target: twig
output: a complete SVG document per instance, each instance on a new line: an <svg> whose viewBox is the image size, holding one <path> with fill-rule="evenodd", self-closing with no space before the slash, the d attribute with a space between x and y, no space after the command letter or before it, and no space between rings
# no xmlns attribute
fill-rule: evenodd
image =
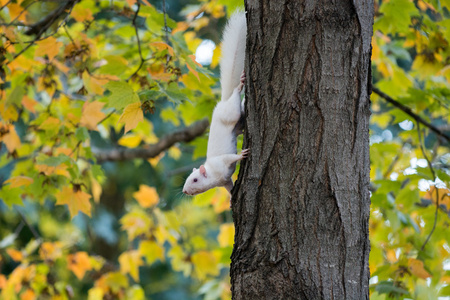
<svg viewBox="0 0 450 300"><path fill-rule="evenodd" d="M419 142L420 148L424 157L425 158L427 162L433 177L433 180L435 184L434 189L435 187L436 193L436 207L433 226L425 241L420 249L421 253L430 239L435 230L437 222L439 207L439 191L436 185L436 175L433 167L424 150L422 140L420 126L420 124L416 119L417 123L417 127ZM431 192L431 196L432 198L432 194Z"/></svg>
<svg viewBox="0 0 450 300"><path fill-rule="evenodd" d="M3 8L7 6L11 1L12 3L12 0L7 1L1 8L0 6L0 11L4 9Z"/></svg>
<svg viewBox="0 0 450 300"><path fill-rule="evenodd" d="M16 210L20 216L22 220L30 230L31 231L33 235L36 240L41 240L41 238L40 236L34 228L34 227L31 226L22 212L16 208Z"/></svg>
<svg viewBox="0 0 450 300"><path fill-rule="evenodd" d="M389 103L393 105L404 112L412 117L417 123L421 123L440 136L447 140L447 142L450 142L450 136L448 135L438 128L425 120L417 114L415 113L409 108L400 103L384 93L377 88L376 87L372 87L373 92L377 94Z"/></svg>
<svg viewBox="0 0 450 300"><path fill-rule="evenodd" d="M162 152L168 149L177 142L188 142L203 134L209 124L209 122L206 118L183 129L169 134L163 137L157 143L147 147L135 148L122 148L104 149L92 148L92 150L97 159L97 162L130 160L139 158L144 159L152 158L157 156Z"/></svg>
<svg viewBox="0 0 450 300"><path fill-rule="evenodd" d="M24 8L8 25L5 26L8 26L13 25L16 20L26 11L27 11L28 8L34 4L38 2L39 1L34 1L30 3L26 6ZM21 25L28 26L24 24L23 24Z"/></svg>

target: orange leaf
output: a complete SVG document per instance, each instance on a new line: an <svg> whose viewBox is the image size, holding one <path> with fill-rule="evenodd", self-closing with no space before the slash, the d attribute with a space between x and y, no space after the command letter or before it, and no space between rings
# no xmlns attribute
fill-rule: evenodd
<svg viewBox="0 0 450 300"><path fill-rule="evenodd" d="M101 102L97 101L93 101L95 102L87 102L83 105L82 116L80 122L81 126L83 126L91 130L96 130L97 128L97 124L106 117L105 116L105 115L101 110L105 104Z"/></svg>
<svg viewBox="0 0 450 300"><path fill-rule="evenodd" d="M5 181L5 183L10 183L10 187L13 188L14 188L22 186L27 186L34 182L34 179L24 176L15 176L17 177L13 177Z"/></svg>
<svg viewBox="0 0 450 300"><path fill-rule="evenodd" d="M56 205L67 205L72 219L80 211L84 212L86 215L91 216L91 205L89 201L91 197L90 195L80 190L74 192L74 188L66 186L55 195L57 200Z"/></svg>
<svg viewBox="0 0 450 300"><path fill-rule="evenodd" d="M136 0L126 0L126 1L130 7L134 5L136 2Z"/></svg>
<svg viewBox="0 0 450 300"><path fill-rule="evenodd" d="M88 254L85 252L76 252L78 253L68 255L67 258L68 263L68 267L76 276L80 281L84 276L86 272L92 269L92 267Z"/></svg>
<svg viewBox="0 0 450 300"><path fill-rule="evenodd" d="M143 113L140 102L136 102L130 104L126 106L122 114L119 119L118 123L125 123L125 133L135 128L139 122L143 121Z"/></svg>
<svg viewBox="0 0 450 300"><path fill-rule="evenodd" d="M78 5L73 8L71 15L76 21L81 22L88 21L92 21L93 19L93 15L91 10L87 8L84 8L79 5Z"/></svg>
<svg viewBox="0 0 450 300"><path fill-rule="evenodd" d="M38 102L25 95L23 99L22 100L22 105L28 110L33 113L37 112L36 111L34 107L38 104Z"/></svg>
<svg viewBox="0 0 450 300"><path fill-rule="evenodd" d="M151 207L159 203L159 197L157 193L155 188L144 185L140 185L139 190L138 192L133 193L133 197L137 200L140 205L145 208Z"/></svg>
<svg viewBox="0 0 450 300"><path fill-rule="evenodd" d="M163 50L167 49L169 54L172 56L174 56L174 51L172 47L163 42L153 42L148 45L155 47L160 51L164 51Z"/></svg>
<svg viewBox="0 0 450 300"><path fill-rule="evenodd" d="M6 251L8 254L14 261L19 262L23 259L23 254L22 252L15 249L9 248L10 249L6 249Z"/></svg>
<svg viewBox="0 0 450 300"><path fill-rule="evenodd" d="M55 242L53 243L49 242L45 242L41 244L39 252L41 259L54 261L62 256L62 246L63 246L62 242Z"/></svg>
<svg viewBox="0 0 450 300"><path fill-rule="evenodd" d="M424 269L424 265L422 261L416 259L410 258L408 261L408 267L412 274L420 278L425 279L432 276Z"/></svg>
<svg viewBox="0 0 450 300"><path fill-rule="evenodd" d="M22 299L20 300L32 300L36 299L36 296L33 290L31 289L27 289L24 293L22 293L20 298Z"/></svg>
<svg viewBox="0 0 450 300"><path fill-rule="evenodd" d="M7 128L3 128L7 133L0 137L0 141L2 141L6 146L6 147L10 153L14 152L15 150L21 146L21 144L20 139L15 130L14 125L10 124L5 126ZM0 127L4 127L2 126L0 126Z"/></svg>
<svg viewBox="0 0 450 300"><path fill-rule="evenodd" d="M13 3L8 5L8 8L11 19L16 19L16 17L18 21L24 22L26 21L26 17L28 13L20 4Z"/></svg>
<svg viewBox="0 0 450 300"><path fill-rule="evenodd" d="M37 43L38 46L35 52L35 57L37 57L47 55L50 61L58 54L60 49L62 48L63 44L62 42L58 42L54 37L50 36L50 37L38 42Z"/></svg>

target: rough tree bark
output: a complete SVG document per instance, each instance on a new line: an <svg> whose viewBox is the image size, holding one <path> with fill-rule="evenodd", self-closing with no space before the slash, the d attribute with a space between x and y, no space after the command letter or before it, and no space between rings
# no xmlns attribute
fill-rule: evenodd
<svg viewBox="0 0 450 300"><path fill-rule="evenodd" d="M371 37L373 20L373 0L308 0L298 1L246 0L248 27L246 67L248 81L246 86L247 112L244 146L251 149L251 155L242 163L239 177L233 193L232 207L236 230L234 251L232 255L231 278L233 299L369 299L369 269L368 265L369 251L368 224L370 204L369 193L369 114Z"/></svg>

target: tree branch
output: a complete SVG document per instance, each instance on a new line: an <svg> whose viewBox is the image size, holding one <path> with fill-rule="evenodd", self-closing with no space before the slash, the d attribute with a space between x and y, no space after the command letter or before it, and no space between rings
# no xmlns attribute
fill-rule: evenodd
<svg viewBox="0 0 450 300"><path fill-rule="evenodd" d="M197 122L186 128L169 134L161 138L158 143L146 147L136 148L125 148L103 149L93 148L92 150L99 163L107 161L121 161L134 159L138 158L147 159L155 157L164 151L168 149L177 142L188 142L203 134L209 124L208 119L204 119Z"/></svg>
<svg viewBox="0 0 450 300"><path fill-rule="evenodd" d="M67 0L64 4L50 13L45 17L41 20L35 23L36 24L29 25L30 28L24 33L27 35L31 35L36 34L40 36L43 33L59 18L67 11L65 10L71 10L73 7L79 0Z"/></svg>
<svg viewBox="0 0 450 300"><path fill-rule="evenodd" d="M377 88L376 87L372 87L372 91L379 95L381 97L389 103L393 105L397 108L401 110L413 118L415 121L424 125L434 132L439 136L440 136L448 141L446 142L450 142L450 136L445 133L441 130L427 121L425 120L417 114L412 111L411 109L395 100L381 91Z"/></svg>

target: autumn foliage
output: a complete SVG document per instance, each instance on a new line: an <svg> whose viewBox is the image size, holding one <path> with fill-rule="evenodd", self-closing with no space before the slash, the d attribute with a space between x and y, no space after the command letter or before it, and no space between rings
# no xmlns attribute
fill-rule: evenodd
<svg viewBox="0 0 450 300"><path fill-rule="evenodd" d="M219 98L218 65L220 54L220 33L229 12L242 5L241 1L190 1L188 5L177 1L117 0L46 1L24 0L0 0L0 184L0 299L230 299L228 272L234 236L228 193L223 189L216 189L190 199L180 195L183 179L206 155L206 121ZM372 299L436 299L440 296L450 296L450 129L449 124L450 36L449 1L375 0L376 16L372 44L373 82L371 130L371 286ZM197 62L196 51L205 38L217 44L210 62L203 66Z"/></svg>

